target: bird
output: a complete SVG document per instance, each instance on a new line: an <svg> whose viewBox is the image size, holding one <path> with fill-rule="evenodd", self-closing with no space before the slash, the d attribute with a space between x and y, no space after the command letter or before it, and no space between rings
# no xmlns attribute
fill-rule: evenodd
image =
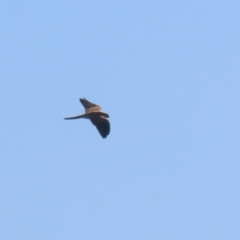
<svg viewBox="0 0 240 240"><path fill-rule="evenodd" d="M81 102L85 109L85 113L84 114L71 117L67 117L63 119L68 120L70 120L82 118L89 119L94 126L95 126L102 137L102 138L106 138L109 135L110 131L110 123L108 119L106 119L110 117L109 116L108 114L101 111L101 107L98 105L91 102L84 98L80 98L79 101Z"/></svg>

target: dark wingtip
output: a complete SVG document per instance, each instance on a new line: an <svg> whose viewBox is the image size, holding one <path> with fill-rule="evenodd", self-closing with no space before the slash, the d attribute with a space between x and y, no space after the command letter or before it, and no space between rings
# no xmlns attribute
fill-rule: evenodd
<svg viewBox="0 0 240 240"><path fill-rule="evenodd" d="M79 98L80 102L89 101L85 98Z"/></svg>
<svg viewBox="0 0 240 240"><path fill-rule="evenodd" d="M84 99L84 98L79 98L79 100L83 105Z"/></svg>

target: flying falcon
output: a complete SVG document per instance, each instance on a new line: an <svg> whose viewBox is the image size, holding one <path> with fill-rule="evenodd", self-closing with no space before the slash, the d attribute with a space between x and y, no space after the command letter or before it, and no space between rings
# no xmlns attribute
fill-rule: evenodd
<svg viewBox="0 0 240 240"><path fill-rule="evenodd" d="M105 138L109 135L110 131L110 123L108 119L106 119L110 117L109 116L108 114L101 111L101 107L100 106L90 102L84 98L79 98L80 102L81 102L85 109L85 114L79 115L77 116L64 118L65 120L69 120L81 118L89 119L92 123L94 125L95 125L99 132L102 137Z"/></svg>

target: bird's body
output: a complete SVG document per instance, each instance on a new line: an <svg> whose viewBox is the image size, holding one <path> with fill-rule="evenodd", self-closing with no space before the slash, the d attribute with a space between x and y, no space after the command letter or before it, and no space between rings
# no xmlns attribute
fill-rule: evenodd
<svg viewBox="0 0 240 240"><path fill-rule="evenodd" d="M99 132L102 137L105 138L109 135L110 131L110 123L107 118L109 118L109 116L108 114L101 111L101 107L100 106L90 102L84 98L79 98L80 102L81 102L85 109L85 114L80 115L72 117L64 118L65 120L69 120L83 118L88 119L93 123L91 124L95 125Z"/></svg>

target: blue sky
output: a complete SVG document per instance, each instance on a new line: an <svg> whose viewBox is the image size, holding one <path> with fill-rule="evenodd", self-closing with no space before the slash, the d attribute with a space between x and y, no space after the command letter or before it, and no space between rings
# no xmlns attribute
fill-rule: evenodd
<svg viewBox="0 0 240 240"><path fill-rule="evenodd" d="M120 1L1 1L0 16L1 37L0 42L0 90L1 122L0 181L0 237L5 240L95 239L180 240L240 239L240 195L239 191L240 179L240 124L239 104L240 98L240 29L240 1L234 1ZM83 108L78 100L81 96L102 106L103 110L110 114L111 132L107 139L102 139L93 125L88 120L63 121L64 117L83 113Z"/></svg>

